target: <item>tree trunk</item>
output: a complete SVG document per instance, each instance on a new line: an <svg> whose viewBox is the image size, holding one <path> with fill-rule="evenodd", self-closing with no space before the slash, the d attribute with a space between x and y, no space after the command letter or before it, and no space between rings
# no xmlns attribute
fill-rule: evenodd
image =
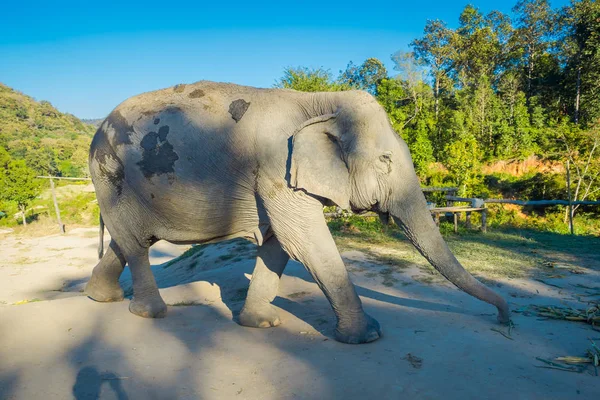
<svg viewBox="0 0 600 400"><path fill-rule="evenodd" d="M568 203L569 202L567 210L568 210L569 222L569 226L571 235L575 234L574 233L573 220L573 212L574 212L572 204L571 187L570 188L571 183L570 178L570 163L568 159L567 160L567 172L566 170L567 178Z"/></svg>
<svg viewBox="0 0 600 400"><path fill-rule="evenodd" d="M21 210L22 214L22 221L24 226L26 226L27 225L25 211L26 213L26 207L23 205L19 205L19 209Z"/></svg>
<svg viewBox="0 0 600 400"><path fill-rule="evenodd" d="M439 107L439 76L436 76L435 81L435 101L434 105L435 109L435 116L436 122L438 121Z"/></svg>
<svg viewBox="0 0 600 400"><path fill-rule="evenodd" d="M527 104L529 107L530 103L532 82L532 79L534 66L533 55L531 50L530 50L528 70L528 77L527 98Z"/></svg>
<svg viewBox="0 0 600 400"><path fill-rule="evenodd" d="M577 70L576 91L575 107L574 116L574 120L575 124L578 124L579 120L579 109L580 97L581 75L581 66L578 66Z"/></svg>

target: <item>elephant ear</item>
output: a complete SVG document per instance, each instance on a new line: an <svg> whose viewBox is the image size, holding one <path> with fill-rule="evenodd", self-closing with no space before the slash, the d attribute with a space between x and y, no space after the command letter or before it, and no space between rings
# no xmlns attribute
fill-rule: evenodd
<svg viewBox="0 0 600 400"><path fill-rule="evenodd" d="M349 173L342 149L340 137L335 119L337 114L328 114L311 119L305 122L294 135L291 157L290 180L291 187L304 190L308 193L331 201L344 209L350 209L349 200L350 194Z"/></svg>

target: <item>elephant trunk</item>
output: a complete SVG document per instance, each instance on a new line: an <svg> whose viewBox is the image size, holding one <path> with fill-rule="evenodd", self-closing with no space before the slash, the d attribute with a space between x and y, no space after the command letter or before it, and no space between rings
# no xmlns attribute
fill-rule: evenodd
<svg viewBox="0 0 600 400"><path fill-rule="evenodd" d="M415 176L412 190L404 190L402 196L390 204L389 211L398 225L402 227L408 238L421 254L446 278L460 289L469 294L481 300L496 306L498 310L498 321L502 323L508 323L510 318L509 308L506 300L473 277L470 273L466 271L451 252L434 222L430 213L427 208L425 199Z"/></svg>

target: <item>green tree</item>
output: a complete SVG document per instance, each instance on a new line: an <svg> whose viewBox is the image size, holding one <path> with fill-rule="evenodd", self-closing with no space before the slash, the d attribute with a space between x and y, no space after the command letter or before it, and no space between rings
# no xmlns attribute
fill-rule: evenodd
<svg viewBox="0 0 600 400"><path fill-rule="evenodd" d="M540 72L536 69L538 61L544 54L550 43L549 39L551 38L555 27L555 16L547 0L519 0L512 10L516 15L516 28L512 34L513 42L522 49L521 62L525 71L526 91L527 99L535 95L535 86L536 72Z"/></svg>
<svg viewBox="0 0 600 400"><path fill-rule="evenodd" d="M392 55L392 59L395 65L393 69L399 72L398 77L403 83L407 97L401 101L405 104L410 104L412 111L407 112L408 117L402 125L402 129L408 125L413 119L417 117L422 110L422 97L424 93L423 89L424 71L421 64L416 60L413 52L408 52L398 51Z"/></svg>
<svg viewBox="0 0 600 400"><path fill-rule="evenodd" d="M439 105L441 90L451 90L452 82L448 75L452 67L453 61L457 56L456 51L452 44L454 39L455 32L448 28L445 22L438 20L428 20L425 27L423 37L413 40L411 43L416 60L422 62L430 68L430 72L433 79L434 109L436 122L439 116Z"/></svg>
<svg viewBox="0 0 600 400"><path fill-rule="evenodd" d="M376 58L369 58L360 65L355 65L351 60L345 71L340 71L340 75L338 81L341 85L353 88L367 91L373 95L377 95L377 88L382 79L387 78L387 70L381 61Z"/></svg>
<svg viewBox="0 0 600 400"><path fill-rule="evenodd" d="M424 71L411 52L396 52L391 56L395 64L394 69L400 72L394 79L383 79L377 88L378 100L387 112L395 129L405 140L411 152L415 169L420 176L424 178L430 163L434 161L433 148L430 136L435 130L435 120L432 114L432 95L431 88L423 81Z"/></svg>
<svg viewBox="0 0 600 400"><path fill-rule="evenodd" d="M289 67L284 70L284 75L276 82L275 87L280 88L284 88L307 92L339 91L351 89L349 87L334 81L330 72L321 68L313 69L302 67L295 68Z"/></svg>
<svg viewBox="0 0 600 400"><path fill-rule="evenodd" d="M491 82L496 77L502 68L509 64L514 56L514 50L509 47L509 40L512 29L509 17L497 11L493 11L484 16L477 8L467 4L459 17L460 25L453 37L452 44L456 49L453 72L458 85L463 87L477 84L481 77L487 77Z"/></svg>
<svg viewBox="0 0 600 400"><path fill-rule="evenodd" d="M433 154L433 146L428 134L431 132L432 126L435 122L431 119L423 118L419 118L411 129L406 129L404 135L410 150L415 170L421 178L425 178L430 164L435 160Z"/></svg>
<svg viewBox="0 0 600 400"><path fill-rule="evenodd" d="M563 121L555 126L551 131L552 136L554 140L552 146L553 152L569 171L570 175L572 198L573 201L581 201L591 199L597 199L600 192L600 159L597 154L600 150L600 121L595 125L587 129L583 129L579 126L572 123L568 123ZM579 208L579 204L573 207L573 214ZM568 217L568 213L565 209L565 223Z"/></svg>
<svg viewBox="0 0 600 400"><path fill-rule="evenodd" d="M21 212L22 216L23 225L27 224L25 214L27 207L33 199L37 197L40 192L40 188L39 184L35 178L36 174L31 168L27 167L26 163L22 160L12 160L4 155L0 157L4 163L0 171L0 200L15 202Z"/></svg>
<svg viewBox="0 0 600 400"><path fill-rule="evenodd" d="M407 118L407 116L402 106L409 97L401 80L394 78L385 78L379 83L377 91L377 99L387 113L394 128L397 132L401 131Z"/></svg>
<svg viewBox="0 0 600 400"><path fill-rule="evenodd" d="M570 6L564 7L560 13L560 31L558 49L565 65L564 76L564 89L569 94L570 102L567 107L571 110L572 119L576 123L593 124L600 116L600 3L593 0L573 0Z"/></svg>
<svg viewBox="0 0 600 400"><path fill-rule="evenodd" d="M447 145L446 149L447 155L447 160L445 164L458 186L460 195L465 196L472 195L471 188L480 182L481 178L480 169L480 161L482 157L479 145L474 137L470 136L466 136Z"/></svg>

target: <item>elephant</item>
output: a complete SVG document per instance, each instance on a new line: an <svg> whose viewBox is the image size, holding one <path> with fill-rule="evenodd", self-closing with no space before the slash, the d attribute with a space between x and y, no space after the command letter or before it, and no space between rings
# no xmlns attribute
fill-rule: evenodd
<svg viewBox="0 0 600 400"><path fill-rule="evenodd" d="M440 273L461 290L497 307L499 322L509 323L509 308L505 300L466 271L452 254L431 217L406 143L394 130L386 113L373 96L363 91L306 93L285 89L263 89L224 83L201 81L137 95L118 105L102 123L92 140L89 156L89 166L102 218L111 236L110 244L93 271L85 290L86 295L99 302L120 301L125 297L118 280L126 264L131 268L134 293L128 309L135 315L151 318L165 317L167 307L160 294L149 264L149 247L160 239L179 244L209 243L242 237L258 244L255 267L244 304L239 315L239 324L250 327L273 327L280 323L276 307L271 304L277 295L279 280L290 257L303 264L329 301L337 320L334 337L340 342L357 344L374 341L382 335L379 323L365 312L329 230L323 212L324 205L334 205L356 212L370 210L385 218L391 217L403 230L412 244Z"/></svg>

